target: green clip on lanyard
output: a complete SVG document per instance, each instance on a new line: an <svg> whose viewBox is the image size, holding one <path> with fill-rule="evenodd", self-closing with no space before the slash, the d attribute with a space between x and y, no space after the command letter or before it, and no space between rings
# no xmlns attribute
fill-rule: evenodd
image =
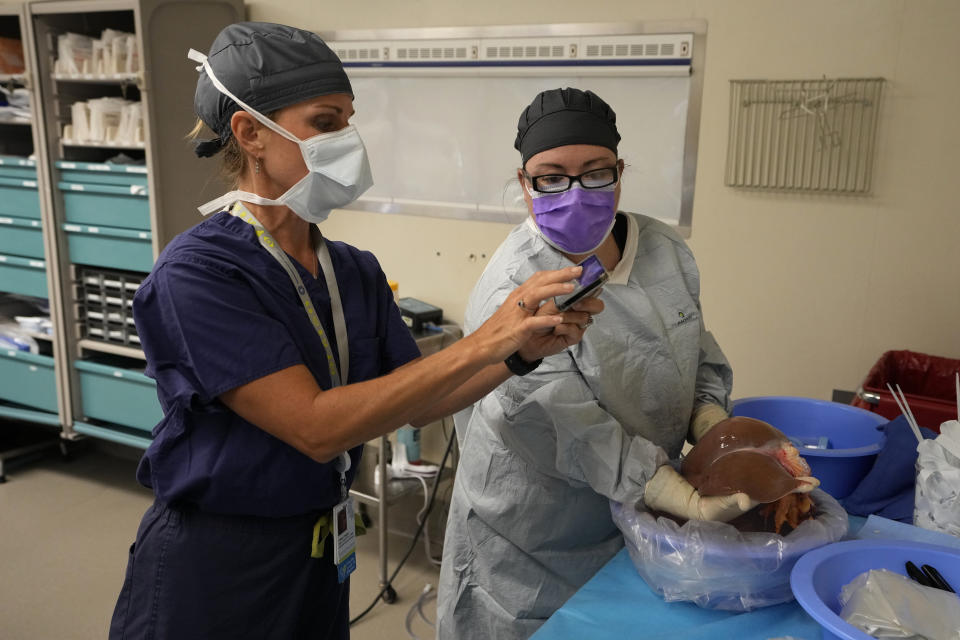
<svg viewBox="0 0 960 640"><path fill-rule="evenodd" d="M236 202L229 212L254 227L259 242L285 270L300 298L306 313L325 349L332 386L337 387L345 383L348 378L349 360L349 350L345 319L338 286L328 247L322 236L316 253L324 276L331 301L332 314L341 366L339 371L329 341L300 276L297 272L289 257L279 246L272 236L241 202Z"/></svg>

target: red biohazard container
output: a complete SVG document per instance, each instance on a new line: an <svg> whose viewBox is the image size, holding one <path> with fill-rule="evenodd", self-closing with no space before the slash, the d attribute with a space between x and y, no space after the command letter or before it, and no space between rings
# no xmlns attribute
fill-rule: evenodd
<svg viewBox="0 0 960 640"><path fill-rule="evenodd" d="M939 432L941 423L953 419L958 419L955 385L955 376L960 370L960 360L935 356L904 350L892 350L883 354L867 375L851 404L891 419L898 417L901 413L887 385L899 386L905 395L910 409L920 426Z"/></svg>

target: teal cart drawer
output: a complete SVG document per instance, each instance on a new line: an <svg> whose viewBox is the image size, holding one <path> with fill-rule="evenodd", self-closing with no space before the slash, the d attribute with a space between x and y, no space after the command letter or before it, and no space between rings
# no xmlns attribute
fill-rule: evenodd
<svg viewBox="0 0 960 640"><path fill-rule="evenodd" d="M95 184L125 186L135 185L147 187L147 170L145 166L135 165L121 165L105 163L97 163L58 161L54 164L60 171L60 181L88 184Z"/></svg>
<svg viewBox="0 0 960 640"><path fill-rule="evenodd" d="M35 161L16 156L6 156L0 155L0 178L10 178L15 179L36 181L36 165Z"/></svg>
<svg viewBox="0 0 960 640"><path fill-rule="evenodd" d="M40 219L40 210L39 197L36 180L26 180L0 177L0 215L25 218Z"/></svg>
<svg viewBox="0 0 960 640"><path fill-rule="evenodd" d="M0 216L0 254L11 254L19 256L42 259L44 258L44 251L41 224L39 220L31 219L15 218Z"/></svg>
<svg viewBox="0 0 960 640"><path fill-rule="evenodd" d="M0 291L42 298L48 298L45 265L45 261L6 255L0 255Z"/></svg>
<svg viewBox="0 0 960 640"><path fill-rule="evenodd" d="M81 264L144 272L148 272L152 269L153 263L151 236L150 232L108 227L99 227L64 224L63 229L67 232L70 263Z"/></svg>
<svg viewBox="0 0 960 640"><path fill-rule="evenodd" d="M150 432L163 416L157 395L155 382L144 374L131 370L90 361L79 360L74 363L79 375L80 383L82 410L87 417L105 421Z"/></svg>
<svg viewBox="0 0 960 640"><path fill-rule="evenodd" d="M150 230L148 193L146 186L133 185L123 186L59 182L58 187L63 194L65 217L68 222L96 225L104 225L123 228Z"/></svg>
<svg viewBox="0 0 960 640"><path fill-rule="evenodd" d="M52 357L13 350L0 350L0 399L55 413L58 409L54 361Z"/></svg>

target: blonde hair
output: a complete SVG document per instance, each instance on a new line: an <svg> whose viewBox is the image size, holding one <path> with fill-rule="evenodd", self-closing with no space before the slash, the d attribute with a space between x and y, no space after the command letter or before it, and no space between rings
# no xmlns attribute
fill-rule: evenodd
<svg viewBox="0 0 960 640"><path fill-rule="evenodd" d="M233 189L237 187L240 179L248 169L249 161L246 155L234 136L230 136L220 151L220 177ZM197 140L205 130L212 133L203 121L198 118L193 128L185 137L189 140ZM278 110L265 114L267 118L274 120Z"/></svg>

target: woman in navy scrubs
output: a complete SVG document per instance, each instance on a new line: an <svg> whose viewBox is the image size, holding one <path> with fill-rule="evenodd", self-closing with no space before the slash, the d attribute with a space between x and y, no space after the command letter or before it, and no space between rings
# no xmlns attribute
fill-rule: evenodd
<svg viewBox="0 0 960 640"><path fill-rule="evenodd" d="M352 89L339 59L315 34L279 25L243 22L223 29L206 56L190 52L201 65L195 101L197 114L218 136L197 145L198 156L223 155L227 174L237 189L200 209L215 214L171 242L135 296L134 313L150 376L156 379L164 416L138 469L138 481L154 490L156 499L141 521L111 625L110 638L348 638L349 563L335 563L331 530L352 481L363 443L406 424L423 425L471 404L511 376L531 370L540 359L577 342L602 303L591 299L572 311L551 315L540 302L570 291L578 268L541 272L519 285L490 319L469 336L430 358L422 358L396 307L384 275L372 254L322 237L316 227L333 209L349 204L372 184L363 144L348 120L353 113Z"/></svg>

